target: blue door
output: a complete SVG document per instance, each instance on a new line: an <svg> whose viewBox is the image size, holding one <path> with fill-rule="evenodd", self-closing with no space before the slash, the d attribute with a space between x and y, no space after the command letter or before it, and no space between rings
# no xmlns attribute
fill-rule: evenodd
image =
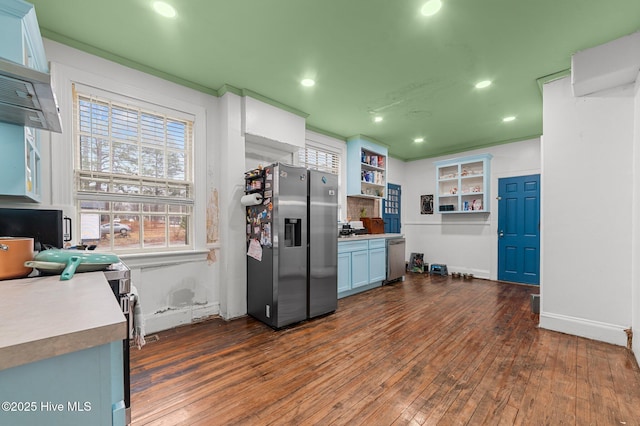
<svg viewBox="0 0 640 426"><path fill-rule="evenodd" d="M539 285L540 243L540 175L533 175L499 179L498 214L498 280L527 284Z"/></svg>
<svg viewBox="0 0 640 426"><path fill-rule="evenodd" d="M400 223L400 212L401 186L389 183L387 186L387 192L386 197L383 201L382 205L383 213L382 218L384 222L384 233L400 233L401 224Z"/></svg>

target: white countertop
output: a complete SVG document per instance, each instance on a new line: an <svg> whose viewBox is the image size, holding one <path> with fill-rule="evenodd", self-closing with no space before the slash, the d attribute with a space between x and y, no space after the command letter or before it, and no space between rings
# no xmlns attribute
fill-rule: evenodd
<svg viewBox="0 0 640 426"><path fill-rule="evenodd" d="M0 281L0 370L6 369L52 357L81 350L124 339L127 332L126 320L103 272L75 273L71 280L61 282L59 276L52 276Z"/></svg>
<svg viewBox="0 0 640 426"><path fill-rule="evenodd" d="M345 237L338 237L338 243L343 242L363 240L374 239L379 239L383 238L385 239L400 238L404 238L404 234L386 233L388 234L370 234L352 235Z"/></svg>

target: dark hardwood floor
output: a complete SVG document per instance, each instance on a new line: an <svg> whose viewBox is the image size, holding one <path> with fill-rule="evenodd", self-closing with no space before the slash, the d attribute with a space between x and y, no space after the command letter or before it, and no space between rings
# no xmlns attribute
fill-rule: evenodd
<svg viewBox="0 0 640 426"><path fill-rule="evenodd" d="M640 371L632 354L625 348L539 329L537 316L530 312L529 297L537 288L486 281L412 274L407 280L340 300L336 313L277 332L249 317L226 322L216 319L159 333L159 340L147 344L142 350L132 349L132 425L394 425L417 424L465 425L640 425Z"/></svg>

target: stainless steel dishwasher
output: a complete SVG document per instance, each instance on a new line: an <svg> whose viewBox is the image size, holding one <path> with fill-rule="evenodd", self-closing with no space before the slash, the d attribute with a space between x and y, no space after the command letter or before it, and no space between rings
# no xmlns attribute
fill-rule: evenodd
<svg viewBox="0 0 640 426"><path fill-rule="evenodd" d="M387 240L387 274L385 283L397 280L404 280L406 266L405 259L405 238L391 238Z"/></svg>

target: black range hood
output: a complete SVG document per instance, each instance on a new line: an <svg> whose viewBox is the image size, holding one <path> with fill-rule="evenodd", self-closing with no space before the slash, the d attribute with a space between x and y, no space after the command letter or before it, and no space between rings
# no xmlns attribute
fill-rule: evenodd
<svg viewBox="0 0 640 426"><path fill-rule="evenodd" d="M50 75L24 66L20 64L0 58L0 121L60 133L62 130L58 106L51 85Z"/></svg>

